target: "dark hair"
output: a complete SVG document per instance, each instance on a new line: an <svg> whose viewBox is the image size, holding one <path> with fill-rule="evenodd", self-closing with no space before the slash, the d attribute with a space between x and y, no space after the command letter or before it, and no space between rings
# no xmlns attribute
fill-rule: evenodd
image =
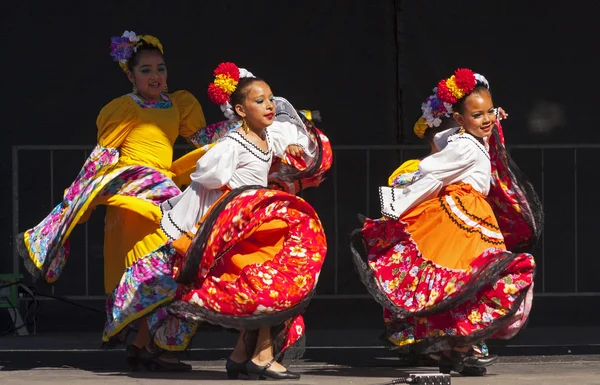
<svg viewBox="0 0 600 385"><path fill-rule="evenodd" d="M469 95L477 93L488 92L491 97L491 92L488 87L487 87L482 83L478 82L471 93L470 94L463 97L457 102L452 106L454 112L458 112L459 114L463 114L464 112L464 105L465 101Z"/></svg>
<svg viewBox="0 0 600 385"><path fill-rule="evenodd" d="M235 113L235 114L239 116L234 107L238 104L243 104L245 101L249 91L250 86L255 82L261 81L264 82L264 80L260 78L256 77L245 77L240 79L234 92L230 96L230 103Z"/></svg>
<svg viewBox="0 0 600 385"><path fill-rule="evenodd" d="M142 43L137 46L137 51L133 53L132 57L127 61L127 67L130 72L133 72L134 67L138 65L140 60L141 54L143 52L148 52L155 51L159 53L164 59L164 56L158 47L151 45L142 40Z"/></svg>

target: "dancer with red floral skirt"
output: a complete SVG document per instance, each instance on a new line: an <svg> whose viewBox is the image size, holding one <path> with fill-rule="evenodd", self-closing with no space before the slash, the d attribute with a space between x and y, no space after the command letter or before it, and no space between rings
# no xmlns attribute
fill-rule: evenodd
<svg viewBox="0 0 600 385"><path fill-rule="evenodd" d="M393 321L387 324L386 338L399 346L414 345L422 353L447 351L440 361L440 368L446 372L451 370L462 371L465 367L486 365L470 353L471 346L487 338L511 338L527 319L535 268L534 258L529 254L509 252L506 246L522 249L533 244L540 233L542 216L539 202L529 184L519 180L520 174L508 157L498 132L494 132L496 117L489 86L468 69L458 69L455 75L438 83L437 96L443 102L452 104L453 116L461 128L452 128L436 135L436 143L440 151L422 160L419 165L418 176L405 188L380 187L380 202L384 219L365 221L363 228L353 233L351 245L361 279L375 299L393 314ZM507 192L509 183L514 189Z"/></svg>
<svg viewBox="0 0 600 385"><path fill-rule="evenodd" d="M301 117L287 100L274 96L267 83L232 63L221 63L215 71L215 80L209 87L209 96L231 120L206 127L208 137L214 132L228 132L201 151L187 189L178 196L163 202L160 235L164 241L150 255L155 261L168 261L153 271L133 271L124 276L119 287L111 330L118 331L140 316L135 298L128 298L128 294L153 289L159 307L148 316L154 346L130 347L128 353L130 364L164 368L165 364L156 360L162 350L183 350L188 344L202 322L240 331L238 342L226 365L228 378L236 378L241 374L256 378L295 379L300 375L289 371L279 363L283 353L300 353L304 326L301 314L312 297L327 250L325 236L320 220L312 207L301 198L287 192L318 186L332 162L329 141L305 117ZM166 275L173 277L172 284L158 291L152 285L153 280ZM269 189L269 185L277 185L279 190Z"/></svg>

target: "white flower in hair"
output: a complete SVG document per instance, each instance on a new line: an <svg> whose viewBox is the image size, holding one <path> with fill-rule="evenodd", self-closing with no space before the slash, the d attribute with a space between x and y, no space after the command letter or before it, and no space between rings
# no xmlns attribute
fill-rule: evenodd
<svg viewBox="0 0 600 385"><path fill-rule="evenodd" d="M130 42L134 43L139 41L140 40L135 33L135 32L126 30L123 34L122 37L129 39Z"/></svg>
<svg viewBox="0 0 600 385"><path fill-rule="evenodd" d="M219 106L221 110L224 114L227 119L229 120L233 120L235 116L235 113L232 106L229 102L226 102L226 103Z"/></svg>
<svg viewBox="0 0 600 385"><path fill-rule="evenodd" d="M484 84L486 88L490 89L489 83L485 77L485 76L482 75L478 73L475 73L474 75L477 82Z"/></svg>
<svg viewBox="0 0 600 385"><path fill-rule="evenodd" d="M243 68L239 68L240 76L240 78L244 78L253 77L251 78L255 77L252 73L247 70Z"/></svg>

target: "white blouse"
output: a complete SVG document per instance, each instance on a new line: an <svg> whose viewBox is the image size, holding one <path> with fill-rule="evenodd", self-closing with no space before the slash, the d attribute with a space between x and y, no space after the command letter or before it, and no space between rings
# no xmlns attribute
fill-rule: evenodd
<svg viewBox="0 0 600 385"><path fill-rule="evenodd" d="M380 187L379 190L382 215L390 218L397 219L408 210L427 200L437 196L444 186L459 182L470 184L477 191L487 196L490 190L491 172L491 165L488 151L484 145L471 135L457 133L457 129L453 128L436 135L436 143L440 151L427 157L420 162L419 171L422 175L420 179L402 189L390 187Z"/></svg>
<svg viewBox="0 0 600 385"><path fill-rule="evenodd" d="M196 233L196 225L212 205L223 193L222 188L235 189L243 186L256 185L267 187L269 171L274 157L284 158L287 145L294 144L302 146L305 152L304 158L309 165L313 160L313 155L310 151L316 152L316 145L308 135L303 125L297 125L287 121L276 121L265 130L268 151L264 151L245 138L243 134L236 131L232 131L224 137L201 157L197 162L195 171L191 176L192 183L183 193L162 203L161 208L163 215L161 222L161 227L168 237L173 240L179 238L187 232Z"/></svg>

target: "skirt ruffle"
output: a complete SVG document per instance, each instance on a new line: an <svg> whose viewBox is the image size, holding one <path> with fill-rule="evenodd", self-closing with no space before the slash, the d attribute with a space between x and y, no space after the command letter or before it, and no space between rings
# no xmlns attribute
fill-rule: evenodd
<svg viewBox="0 0 600 385"><path fill-rule="evenodd" d="M387 324L387 338L396 345L419 344L423 351L434 351L455 346L468 346L495 335L509 337L515 334L515 325L523 325L529 310L524 301L533 283L535 263L530 254L516 254L505 250L501 237L497 238L496 223L490 207L481 194L469 190L469 185L446 189L439 197L423 203L398 221L388 220L367 220L362 229L353 232L351 246L355 264L361 279L370 293L390 314ZM461 203L452 207L452 201ZM410 229L416 229L414 237Z"/></svg>
<svg viewBox="0 0 600 385"><path fill-rule="evenodd" d="M251 186L228 192L212 207L190 244L185 255L178 253L173 258L173 273L179 285L173 299L166 307L170 314L187 322L196 323L205 322L228 329L247 330L271 328L274 337L277 354L301 343L304 332L304 323L301 315L313 295L327 250L325 234L319 218L312 207L301 198L284 192ZM163 323L158 322L151 327L155 334L163 327Z"/></svg>

